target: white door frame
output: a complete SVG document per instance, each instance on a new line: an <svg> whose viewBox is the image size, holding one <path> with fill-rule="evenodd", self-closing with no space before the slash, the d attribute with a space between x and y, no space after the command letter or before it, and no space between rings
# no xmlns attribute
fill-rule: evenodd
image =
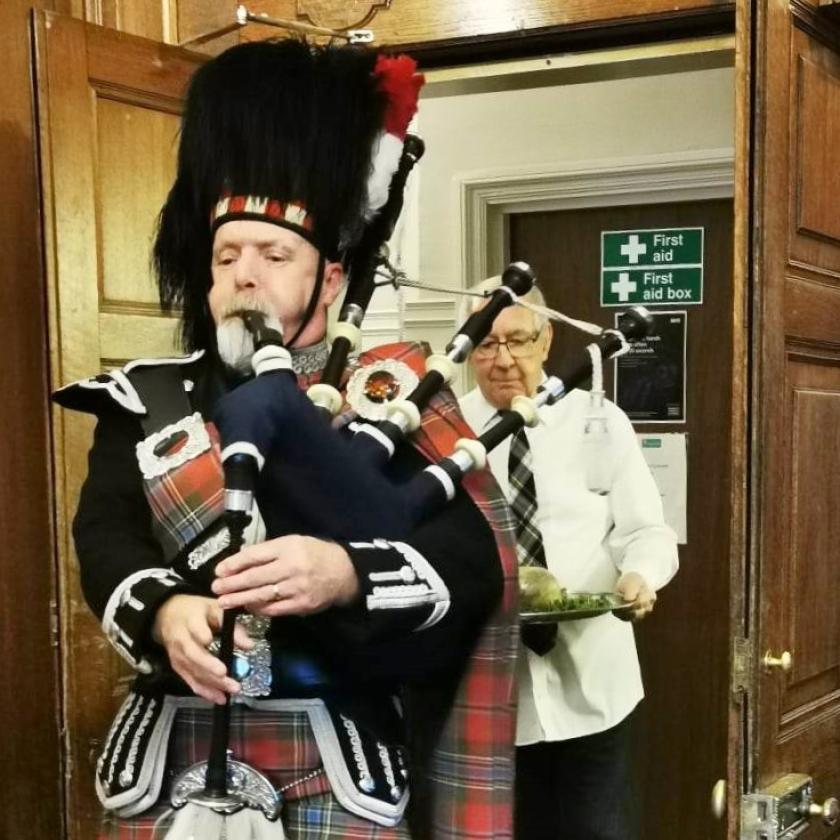
<svg viewBox="0 0 840 840"><path fill-rule="evenodd" d="M463 284L467 287L502 269L508 252L508 216L513 213L574 209L593 207L731 198L734 192L734 148L700 150L641 157L579 161L567 167L467 173L457 183L460 211L460 235Z"/></svg>

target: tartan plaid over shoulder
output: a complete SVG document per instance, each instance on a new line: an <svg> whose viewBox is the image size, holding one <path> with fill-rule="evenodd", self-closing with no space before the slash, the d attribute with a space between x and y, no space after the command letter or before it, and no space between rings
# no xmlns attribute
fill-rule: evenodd
<svg viewBox="0 0 840 840"><path fill-rule="evenodd" d="M211 445L207 451L174 469L153 478L144 478L143 484L144 492L152 513L153 528L169 563L183 549L222 517L224 513L224 477L218 431L212 423L206 422L205 426Z"/></svg>
<svg viewBox="0 0 840 840"><path fill-rule="evenodd" d="M515 718L515 692L514 675L518 646L518 592L514 526L508 506L490 470L473 471L465 477L463 487L489 522L494 533L505 580L503 599L484 626L459 684L453 704L433 753L431 765L432 798L431 833L434 840L476 840L512 837ZM428 459L435 461L451 454L458 438L475 436L461 414L454 396L448 388L435 396L422 414L421 427L411 440ZM377 347L359 356L360 366L386 359L402 360L421 377L425 371L426 348L420 343L400 343Z"/></svg>

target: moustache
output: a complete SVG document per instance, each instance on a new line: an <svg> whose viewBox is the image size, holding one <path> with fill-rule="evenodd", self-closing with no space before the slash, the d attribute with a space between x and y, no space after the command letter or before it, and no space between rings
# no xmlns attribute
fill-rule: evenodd
<svg viewBox="0 0 840 840"><path fill-rule="evenodd" d="M240 319L243 312L257 312L264 315L268 318L276 320L276 316L271 307L259 296L252 292L241 292L235 294L225 305L222 309L219 319L220 323L229 319Z"/></svg>

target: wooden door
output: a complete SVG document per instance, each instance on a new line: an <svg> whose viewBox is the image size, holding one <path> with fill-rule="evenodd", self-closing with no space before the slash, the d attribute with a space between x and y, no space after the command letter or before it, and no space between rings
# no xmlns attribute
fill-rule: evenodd
<svg viewBox="0 0 840 840"><path fill-rule="evenodd" d="M634 424L638 432L685 432L688 437L688 489L687 544L680 546L680 571L662 592L653 615L635 628L647 698L638 709L635 736L640 832L644 840L710 840L725 837L725 824L715 820L710 807L710 792L718 779L727 777L728 757L730 597L731 385L733 349L733 224L731 199L528 213L510 216L510 258L527 260L534 267L550 306L574 316L611 327L616 309L601 307L599 279L601 232L690 227L704 227L704 262L703 303L696 305L649 305L649 309L687 311L686 422L682 424ZM557 371L561 360L587 343L584 333L555 324L555 338L547 369ZM612 365L604 368L606 393L612 396Z"/></svg>
<svg viewBox="0 0 840 840"><path fill-rule="evenodd" d="M179 112L183 91L201 56L50 13L36 16L37 88L40 129L40 153L48 276L52 387L86 377L134 357L167 355L175 345L175 320L161 316L148 262L156 215L173 178ZM53 414L54 473L56 486L60 632L68 838L87 840L94 836L100 811L93 792L93 767L102 738L127 686L128 670L115 655L81 597L70 529L81 484L85 476L93 423L90 418L58 409Z"/></svg>
<svg viewBox="0 0 840 840"><path fill-rule="evenodd" d="M752 642L754 663L753 750L747 788L758 792L789 772L813 776L817 802L840 794L840 612L837 607L840 530L840 142L840 27L826 19L815 2L770 1L751 4L755 36L753 135L755 139L753 236L754 240L752 466ZM812 840L838 836L839 826L829 827L816 817L802 836ZM791 671L763 668L762 659L768 650L778 658L784 650L793 655Z"/></svg>

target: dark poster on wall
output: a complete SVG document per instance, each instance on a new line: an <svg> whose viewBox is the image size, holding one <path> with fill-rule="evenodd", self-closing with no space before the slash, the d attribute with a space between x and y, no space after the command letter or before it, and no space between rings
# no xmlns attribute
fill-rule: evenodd
<svg viewBox="0 0 840 840"><path fill-rule="evenodd" d="M652 313L654 320L654 333L647 338L631 344L630 350L615 360L614 402L625 411L631 421L638 423L684 423L686 419L686 357L687 311L657 311Z"/></svg>

